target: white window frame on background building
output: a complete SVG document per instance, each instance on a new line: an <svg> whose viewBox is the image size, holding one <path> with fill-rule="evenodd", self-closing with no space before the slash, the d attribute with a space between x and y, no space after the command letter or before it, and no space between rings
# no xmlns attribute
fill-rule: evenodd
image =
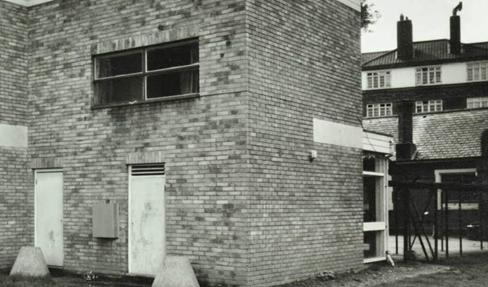
<svg viewBox="0 0 488 287"><path fill-rule="evenodd" d="M440 169L434 171L435 177L435 183L442 183L442 174L474 174L477 176L477 168L467 168L465 169ZM480 204L469 202L462 202L462 210L478 210ZM459 210L459 202L448 202L448 210ZM442 198L441 194L442 190L438 188L438 199L437 206L438 210L441 210Z"/></svg>
<svg viewBox="0 0 488 287"><path fill-rule="evenodd" d="M371 72L367 72L367 88L370 89L374 89L387 88L391 87L391 71L375 71Z"/></svg>
<svg viewBox="0 0 488 287"><path fill-rule="evenodd" d="M377 117L391 116L393 113L393 107L392 103L378 103L374 104L367 104L366 107L366 117L370 118Z"/></svg>
<svg viewBox="0 0 488 287"><path fill-rule="evenodd" d="M488 107L488 96L486 97L481 97L471 98L467 98L467 107L468 109L481 108Z"/></svg>
<svg viewBox="0 0 488 287"><path fill-rule="evenodd" d="M467 66L467 81L471 82L476 81L484 81L488 80L488 61L481 61L483 62L478 62L468 63Z"/></svg>
<svg viewBox="0 0 488 287"><path fill-rule="evenodd" d="M417 86L438 84L442 83L442 71L441 66L431 66L429 67L420 67L416 68L416 84Z"/></svg>
<svg viewBox="0 0 488 287"><path fill-rule="evenodd" d="M430 100L426 101L416 101L415 106L415 113L427 113L438 112L443 111L443 100Z"/></svg>

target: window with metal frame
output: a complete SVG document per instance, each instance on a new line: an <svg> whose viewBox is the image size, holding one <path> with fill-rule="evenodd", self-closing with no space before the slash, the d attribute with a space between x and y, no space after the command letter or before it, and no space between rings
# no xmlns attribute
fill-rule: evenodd
<svg viewBox="0 0 488 287"><path fill-rule="evenodd" d="M391 86L391 72L389 71L376 71L374 72L368 72L367 75L367 87L368 89L387 88Z"/></svg>
<svg viewBox="0 0 488 287"><path fill-rule="evenodd" d="M484 81L488 80L488 61L484 61L482 62L467 63L467 81Z"/></svg>
<svg viewBox="0 0 488 287"><path fill-rule="evenodd" d="M418 113L423 113L436 112L443 111L443 101L441 100L429 100L427 101L417 101L415 105L416 105L415 112Z"/></svg>
<svg viewBox="0 0 488 287"><path fill-rule="evenodd" d="M366 117L376 117L391 116L393 113L392 107L392 103L379 103L377 104L368 104L366 108Z"/></svg>
<svg viewBox="0 0 488 287"><path fill-rule="evenodd" d="M488 107L488 97L477 97L475 98L467 98L467 107L468 109L479 108Z"/></svg>
<svg viewBox="0 0 488 287"><path fill-rule="evenodd" d="M416 71L416 85L429 85L441 83L441 68L442 67L439 66L435 67L425 67L417 68Z"/></svg>
<svg viewBox="0 0 488 287"><path fill-rule="evenodd" d="M95 105L104 105L140 102L163 98L174 97L184 95L195 94L199 93L199 57L198 40L191 40L138 49L98 56L94 58Z"/></svg>

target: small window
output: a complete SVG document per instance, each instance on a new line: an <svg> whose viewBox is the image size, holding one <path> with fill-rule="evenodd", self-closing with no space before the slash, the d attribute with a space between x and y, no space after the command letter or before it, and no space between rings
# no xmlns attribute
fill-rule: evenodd
<svg viewBox="0 0 488 287"><path fill-rule="evenodd" d="M194 94L199 93L199 58L198 44L196 40L169 44L160 46L100 56L94 59L95 69L95 105L104 105L139 102L172 96Z"/></svg>
<svg viewBox="0 0 488 287"><path fill-rule="evenodd" d="M430 100L428 101L417 101L416 104L416 113L421 113L438 112L443 110L443 101L441 100Z"/></svg>
<svg viewBox="0 0 488 287"><path fill-rule="evenodd" d="M467 108L470 109L477 108L481 108L488 107L488 97L478 97L476 98L468 98L467 101Z"/></svg>
<svg viewBox="0 0 488 287"><path fill-rule="evenodd" d="M441 83L441 67L423 67L421 68L417 68L416 71L416 85L429 85Z"/></svg>
<svg viewBox="0 0 488 287"><path fill-rule="evenodd" d="M467 81L484 81L488 80L488 61L486 61L482 62L468 63L467 68Z"/></svg>
<svg viewBox="0 0 488 287"><path fill-rule="evenodd" d="M369 89L386 88L391 86L391 75L390 71L380 71L378 72L368 72L367 75L367 88Z"/></svg>
<svg viewBox="0 0 488 287"><path fill-rule="evenodd" d="M366 110L366 117L378 117L391 116L392 114L392 103L380 103L376 104L368 104Z"/></svg>

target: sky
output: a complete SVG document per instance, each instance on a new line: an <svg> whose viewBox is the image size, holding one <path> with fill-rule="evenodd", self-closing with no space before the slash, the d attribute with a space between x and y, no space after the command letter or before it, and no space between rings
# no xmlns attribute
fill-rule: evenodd
<svg viewBox="0 0 488 287"><path fill-rule="evenodd" d="M363 32L361 41L362 47L362 52L370 52L396 49L396 24L402 13L413 21L413 41L421 41L439 39L449 39L450 35L450 24L449 19L452 14L452 10L459 4L460 0L367 0L367 3L374 4L373 10L377 10L381 16L376 23L369 28L370 32ZM463 0L463 10L457 14L461 16L461 42L466 43L483 42L488 41L488 0Z"/></svg>

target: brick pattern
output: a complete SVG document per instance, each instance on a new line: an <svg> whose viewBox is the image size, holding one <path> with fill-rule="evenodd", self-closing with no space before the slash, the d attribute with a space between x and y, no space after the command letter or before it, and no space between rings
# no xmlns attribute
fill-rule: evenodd
<svg viewBox="0 0 488 287"><path fill-rule="evenodd" d="M273 1L255 0L248 1L250 77L249 126L249 142L251 171L249 217L251 228L250 286L268 286L306 278L325 270L342 271L362 266L362 177L361 150L317 143L313 143L313 118L323 119L360 127L361 97L359 55L359 30L358 13L336 1L295 1L281 0ZM311 163L308 159L310 149L318 150L318 158Z"/></svg>
<svg viewBox="0 0 488 287"><path fill-rule="evenodd" d="M0 147L0 269L5 269L11 267L21 247L33 244L32 232L29 217L30 210L26 208L28 196L26 192L27 189L26 180L29 176L26 169L27 149Z"/></svg>
<svg viewBox="0 0 488 287"><path fill-rule="evenodd" d="M27 9L1 0L0 5L0 40L0 123L3 124L21 126L27 126L26 114L27 104L27 55L26 51L27 39L27 25L26 21ZM27 148L4 147L0 146L0 269L11 267L20 248L26 245L32 245L33 240L28 218L29 210L25 208L27 197L27 189L26 180L29 176L26 166L27 160ZM4 137L9 135L0 135Z"/></svg>
<svg viewBox="0 0 488 287"><path fill-rule="evenodd" d="M187 256L192 263L202 285L245 285L246 272L244 255L245 225L242 213L244 202L243 196L246 129L246 113L245 28L244 1L238 0L112 1L106 0L88 1L62 0L34 7L29 10L30 56L29 74L30 90L29 106L30 122L29 153L31 160L45 159L49 162L62 157L64 180L64 199L65 269L123 274L128 272L128 172L126 164L153 161L154 157L165 161L166 173L166 215L167 253ZM134 45L161 43L184 37L194 37L197 31L200 41L200 98L93 110L91 106L93 96L92 79L92 54L111 51ZM107 200L120 205L120 237L116 240L92 239L91 222L92 205Z"/></svg>
<svg viewBox="0 0 488 287"><path fill-rule="evenodd" d="M0 79L2 79L2 83L0 87L0 123L25 126L26 124L26 117L27 81L25 80L27 76L27 56L26 52L27 40L27 25L26 21L27 9L14 4L3 1L0 4L1 22L0 40L0 51L2 51L0 58Z"/></svg>

